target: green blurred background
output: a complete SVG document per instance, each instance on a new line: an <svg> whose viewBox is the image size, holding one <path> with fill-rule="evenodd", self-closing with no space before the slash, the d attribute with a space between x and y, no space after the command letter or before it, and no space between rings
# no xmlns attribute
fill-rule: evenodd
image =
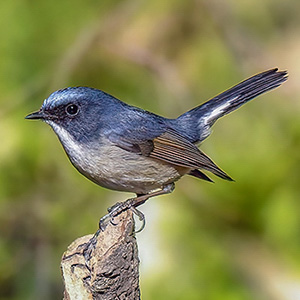
<svg viewBox="0 0 300 300"><path fill-rule="evenodd" d="M177 183L175 193L152 199L141 208L147 219L146 229L138 235L141 261L141 286L143 299L232 299L300 299L300 101L300 2L296 0L244 0L214 1L208 0L97 1L93 0L51 1L14 0L0 2L0 141L0 299L61 299L63 290L60 272L60 258L67 246L77 237L95 232L99 218L106 212L107 207L132 195L105 190L88 181L72 168L51 128L42 123L25 121L23 116L37 109L49 94L59 88L82 85L99 88L129 103L168 117L174 117L210 98L251 75L276 66L289 71L290 78L282 87L264 95L217 123L212 136L201 146L236 182L232 183L216 178L214 185L187 176Z"/></svg>

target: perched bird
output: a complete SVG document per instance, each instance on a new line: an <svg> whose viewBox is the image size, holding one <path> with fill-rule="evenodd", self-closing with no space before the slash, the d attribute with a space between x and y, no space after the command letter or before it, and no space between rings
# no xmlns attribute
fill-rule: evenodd
<svg viewBox="0 0 300 300"><path fill-rule="evenodd" d="M51 94L44 102L40 110L28 115L25 119L40 119L51 126L57 135L71 162L79 172L97 184L109 189L136 193L137 197L117 205L110 210L112 217L128 207L135 207L146 201L150 197L171 192L174 187L174 182L186 174L208 181L212 181L203 171L208 171L225 180L233 180L208 157L196 146L210 135L210 130L213 124L221 117L231 112L250 100L263 93L279 86L287 79L287 71L280 71L276 68L258 74L238 84L199 106L181 115L175 119L169 119L127 104L100 90L87 87L72 87L59 90Z"/></svg>

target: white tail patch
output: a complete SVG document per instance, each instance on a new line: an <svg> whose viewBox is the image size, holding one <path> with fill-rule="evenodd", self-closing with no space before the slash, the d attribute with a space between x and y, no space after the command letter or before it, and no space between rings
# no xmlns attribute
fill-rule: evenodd
<svg viewBox="0 0 300 300"><path fill-rule="evenodd" d="M208 114L203 117L201 121L206 125L208 125L215 120L216 120L223 115L226 110L238 97L238 96L235 97L228 100L224 103L214 109Z"/></svg>

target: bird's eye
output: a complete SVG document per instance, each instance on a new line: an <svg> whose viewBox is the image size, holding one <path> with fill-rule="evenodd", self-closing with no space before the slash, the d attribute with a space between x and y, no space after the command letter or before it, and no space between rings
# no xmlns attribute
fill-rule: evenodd
<svg viewBox="0 0 300 300"><path fill-rule="evenodd" d="M77 115L78 111L79 111L79 107L75 104L71 104L67 106L65 110L66 110L66 112L69 116L73 116Z"/></svg>

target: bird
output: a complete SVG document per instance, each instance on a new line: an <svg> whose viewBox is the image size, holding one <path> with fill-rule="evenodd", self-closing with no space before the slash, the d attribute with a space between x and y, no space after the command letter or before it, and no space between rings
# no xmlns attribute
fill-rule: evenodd
<svg viewBox="0 0 300 300"><path fill-rule="evenodd" d="M55 91L45 100L39 110L26 116L26 119L39 119L50 125L56 134L71 162L78 171L93 182L108 189L135 193L136 197L117 203L108 210L111 218L130 207L143 218L136 208L150 198L159 195L170 193L174 190L175 182L185 175L190 175L206 181L213 181L205 172L209 172L225 180L232 181L233 179L214 163L212 159L199 149L198 145L210 135L213 124L221 117L235 110L256 97L281 85L288 77L287 71L279 71L277 67L254 75L223 92L204 103L182 114L176 118L167 118L128 104L103 91L88 87L69 87Z"/></svg>

